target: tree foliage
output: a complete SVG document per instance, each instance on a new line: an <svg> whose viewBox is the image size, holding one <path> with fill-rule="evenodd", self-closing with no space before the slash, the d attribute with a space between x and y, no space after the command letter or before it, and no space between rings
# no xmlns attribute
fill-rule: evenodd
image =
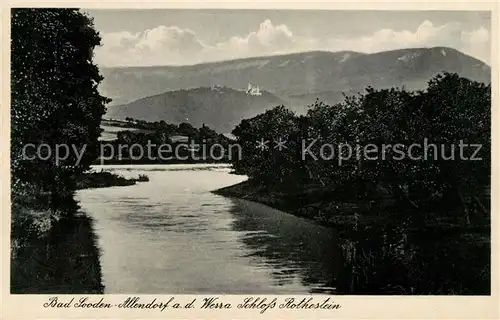
<svg viewBox="0 0 500 320"><path fill-rule="evenodd" d="M97 67L92 61L94 48L100 44L99 33L94 29L92 19L77 9L11 9L11 154L13 191L28 185L41 191L51 193L54 197L60 194L69 192L74 189L73 176L87 170L97 154L97 140L100 134L100 120L105 111L105 104L111 100L100 95L97 88L102 78ZM57 144L73 146L79 150L86 146L82 161L77 165L76 153L71 152L71 156L61 163L56 164L54 156L44 160L37 158L30 160L23 158L23 147L32 143L36 148L26 149L31 152L27 157L34 157L34 150L42 144L48 144L53 153Z"/></svg>
<svg viewBox="0 0 500 320"><path fill-rule="evenodd" d="M466 212L469 203L483 194L490 182L490 126L491 86L472 81L453 74L446 73L438 75L429 81L427 89L420 91L409 91L403 88L379 89L367 88L364 94L345 98L343 102L335 105L327 105L318 101L310 107L306 116L297 116L281 106L251 119L244 120L232 131L244 149L243 159L234 162L237 171L265 184L284 180L288 186L295 184L297 188L318 184L326 188L337 189L341 186L355 186L359 196L363 197L370 187L379 187L387 191L402 204L416 210L429 203L462 203ZM292 142L285 151L277 152L270 142L270 149L262 151L255 147L255 143L261 139L272 141L278 137ZM319 156L327 144L335 146L333 157ZM316 141L309 150L316 158L302 154L305 148L312 140ZM481 150L475 156L479 161L471 160L476 148L471 145L481 145ZM364 151L367 145L376 146L376 152L371 154ZM470 145L461 151L459 145ZM346 148L336 148L343 143ZM342 156L348 160L337 161Z"/></svg>

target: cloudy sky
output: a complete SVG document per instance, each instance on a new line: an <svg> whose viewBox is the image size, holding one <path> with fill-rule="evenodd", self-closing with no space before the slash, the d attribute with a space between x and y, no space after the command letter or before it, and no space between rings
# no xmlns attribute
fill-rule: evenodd
<svg viewBox="0 0 500 320"><path fill-rule="evenodd" d="M102 46L95 50L95 61L102 66L185 65L238 58L315 50L337 51L350 50L369 53L401 48L443 46L452 47L490 64L491 15L487 12L419 11L347 11L239 10L156 10L84 10L94 17L94 22L102 37Z"/></svg>

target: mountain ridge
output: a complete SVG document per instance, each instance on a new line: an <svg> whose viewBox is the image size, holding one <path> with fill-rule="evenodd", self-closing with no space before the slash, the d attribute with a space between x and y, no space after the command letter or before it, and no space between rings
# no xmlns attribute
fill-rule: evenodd
<svg viewBox="0 0 500 320"><path fill-rule="evenodd" d="M326 103L333 104L342 100L345 94L357 94L369 86L379 89L404 86L411 90L425 89L428 81L439 73L450 72L473 80L487 83L491 82L491 68L483 62L454 49L443 47L413 48L387 51L371 54L365 54L352 51L341 51L337 52L315 51L274 56L240 59L187 66L137 67L112 69L110 74L105 74L104 91L109 90L112 98L118 97L113 105L108 106L107 117L116 117L121 119L128 117L151 121L163 120L175 123L188 121L197 126L205 123L216 130L231 131L232 127L246 117L252 117L269 108L282 104L299 113L305 112L307 106L319 99ZM261 97L249 96L244 92L249 82L258 85L263 93Z"/></svg>
<svg viewBox="0 0 500 320"><path fill-rule="evenodd" d="M491 66L481 60L451 47L441 46L435 46L433 47L421 47L405 48L390 50L386 50L370 53L358 52L360 51L346 50L334 51L322 50L300 51L300 52L277 54L273 55L255 56L222 60L213 61L182 65L155 65L133 66L102 66L101 69L123 69L146 68L182 68L202 66L230 62L259 59L263 59L277 57L284 57L298 55L318 53L334 54L341 53L351 53L359 55L376 55L382 53L400 51L410 50L429 49L445 49L454 50L460 52L464 55L481 62L491 67Z"/></svg>
<svg viewBox="0 0 500 320"><path fill-rule="evenodd" d="M424 85L423 81L442 71L455 72L474 80L486 81L490 76L490 67L483 62L453 49L445 47L435 47L431 48L415 48L386 51L370 54L348 51L331 52L325 51L314 51L262 57L255 57L183 66L114 67L101 69L104 79L100 87L101 93L115 100L112 105L125 104L141 98L169 91L202 87L209 87L213 85L229 86L236 89L244 89L249 82L259 85L263 89L283 98L293 95L308 94L325 91L344 91L359 90L368 85L373 85L385 87L405 82L418 89ZM408 55L406 60L398 59ZM440 52L446 52L447 56L443 56Z"/></svg>
<svg viewBox="0 0 500 320"><path fill-rule="evenodd" d="M231 62L235 62L249 60L262 59L278 57L283 57L299 55L308 54L312 54L316 53L320 54L325 53L325 54L338 53L352 53L361 55L365 55L369 53L365 53L349 50L334 51L320 50L312 50L310 51L305 51L290 53L277 54L273 55L255 56L222 60L213 61L182 65L155 65L133 66L103 66L99 69L118 69L151 68L186 68L193 67L206 66L226 63ZM380 52L386 52L385 50Z"/></svg>

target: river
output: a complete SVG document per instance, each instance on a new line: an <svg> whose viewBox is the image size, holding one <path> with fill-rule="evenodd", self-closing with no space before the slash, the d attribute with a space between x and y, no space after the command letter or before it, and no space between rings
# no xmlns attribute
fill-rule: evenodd
<svg viewBox="0 0 500 320"><path fill-rule="evenodd" d="M184 294L293 293L297 294L335 292L334 283L340 259L340 252L334 231L311 222L257 203L215 195L209 191L244 181L247 177L230 174L226 165L132 165L128 166L95 166L96 171L102 169L130 177L146 174L151 180L131 186L80 190L77 194L81 207L92 219L101 255L100 260L105 293Z"/></svg>

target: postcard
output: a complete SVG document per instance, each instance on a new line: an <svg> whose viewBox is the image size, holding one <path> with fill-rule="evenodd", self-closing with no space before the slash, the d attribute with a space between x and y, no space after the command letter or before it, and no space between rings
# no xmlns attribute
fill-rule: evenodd
<svg viewBox="0 0 500 320"><path fill-rule="evenodd" d="M192 319L361 319L378 318L403 319L494 319L499 317L498 265L498 187L497 144L498 102L498 3L427 3L414 1L393 3L175 2L99 2L11 3L2 7L3 20L2 181L2 319L130 319L169 318Z"/></svg>

